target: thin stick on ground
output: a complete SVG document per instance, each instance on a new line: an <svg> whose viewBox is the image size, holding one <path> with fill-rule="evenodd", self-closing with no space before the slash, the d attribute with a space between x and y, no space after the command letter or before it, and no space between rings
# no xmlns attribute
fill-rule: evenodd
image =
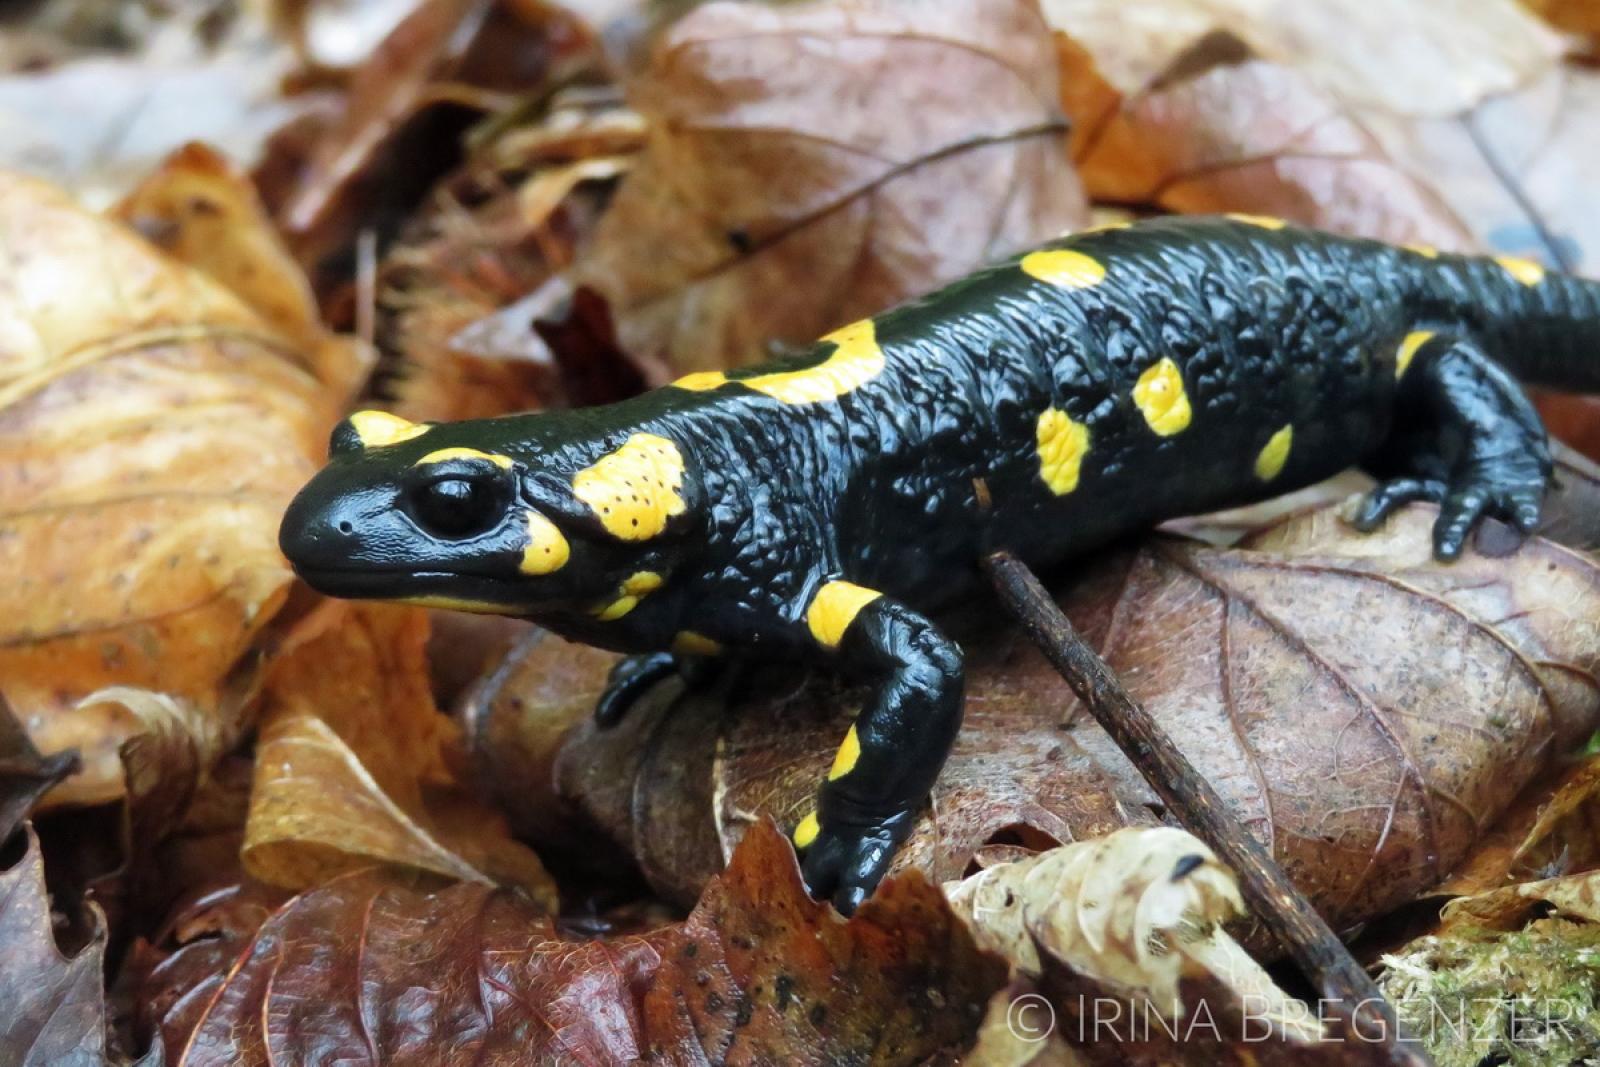
<svg viewBox="0 0 1600 1067"><path fill-rule="evenodd" d="M1255 917L1265 925L1317 989L1354 1038L1386 1046L1392 1064L1421 1065L1431 1062L1418 1044L1396 1040L1399 1033L1395 1012L1366 972L1278 866L1261 843L1248 833L1212 786L1195 769L1153 717L1130 696L1112 669L1078 634L1045 587L1025 564L1004 552L987 559L986 568L1003 603L1179 821L1204 842L1237 874L1244 900Z"/></svg>

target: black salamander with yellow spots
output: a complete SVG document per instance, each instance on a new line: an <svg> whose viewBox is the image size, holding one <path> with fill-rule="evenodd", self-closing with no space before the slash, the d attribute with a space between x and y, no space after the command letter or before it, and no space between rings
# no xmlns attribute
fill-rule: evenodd
<svg viewBox="0 0 1600 1067"><path fill-rule="evenodd" d="M1468 258L1334 237L1259 217L1166 219L1081 233L968 277L926 298L832 332L803 356L743 371L700 373L614 406L421 426L376 411L355 414L334 432L331 463L296 498L282 523L282 549L308 583L326 593L526 616L580 642L645 654L623 662L599 714L614 720L637 689L683 661L718 655L817 659L874 678L877 688L840 746L815 808L793 831L809 887L850 911L873 889L934 783L962 719L962 652L925 614L976 583L981 556L1001 548L1041 567L1164 519L1270 497L1361 463L1382 480L1356 516L1368 528L1406 500L1438 501L1437 555L1454 558L1479 517L1495 513L1527 531L1535 524L1551 467L1544 430L1515 379L1586 391L1600 385L1600 288L1517 259Z"/></svg>

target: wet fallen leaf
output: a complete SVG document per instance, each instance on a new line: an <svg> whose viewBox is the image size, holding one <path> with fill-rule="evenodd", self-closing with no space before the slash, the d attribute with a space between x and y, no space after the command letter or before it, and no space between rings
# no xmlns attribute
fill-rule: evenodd
<svg viewBox="0 0 1600 1067"><path fill-rule="evenodd" d="M1329 508L1301 516L1257 540L1256 550L1222 550L1157 538L1137 550L1088 560L1061 600L1076 624L1331 921L1348 924L1380 913L1441 882L1526 784L1592 731L1600 712L1593 672L1600 649L1600 572L1588 557L1537 539L1508 557L1439 565L1428 557L1432 510L1416 507L1370 538L1354 533ZM670 685L650 696L618 729L600 734L581 716L552 752L527 756L556 781L554 789L630 850L656 888L681 900L717 868L743 829L766 812L789 824L811 809L814 790L861 699L861 690L768 669L749 681L675 699ZM1054 673L1018 634L970 606L964 614L968 673L966 721L930 806L896 861L943 878L959 877L988 844L1042 848L1153 820L1161 804ZM502 670L478 720L474 741L505 737L539 697L515 659ZM523 751L554 743L547 723Z"/></svg>
<svg viewBox="0 0 1600 1067"><path fill-rule="evenodd" d="M1093 196L1187 212L1236 211L1270 213L1339 231L1459 250L1485 249L1537 256L1554 266L1592 271L1599 240L1582 175L1593 172L1597 140L1589 129L1600 78L1561 63L1560 40L1509 0L1462 6L1416 0L1370 8L1319 0L1272 5L1251 0L1161 0L1141 5L1136 16L1111 0L1049 0L1045 10L1063 37L1063 102L1075 121L1074 154Z"/></svg>
<svg viewBox="0 0 1600 1067"><path fill-rule="evenodd" d="M30 179L0 174L0 227L9 264L0 288L0 569L10 576L0 593L0 688L41 751L80 750L85 770L52 794L53 799L85 801L117 797L124 789L118 747L141 729L135 712L114 700L78 707L83 697L111 685L150 690L195 707L207 723L207 735L224 748L244 726L246 679L231 677L282 603L292 578L274 543L282 507L320 462L336 411L300 348L211 278L167 259L122 227L84 212L58 191Z"/></svg>
<svg viewBox="0 0 1600 1067"><path fill-rule="evenodd" d="M38 842L31 829L27 833L27 850L18 864L0 873L0 989L6 990L6 1009L0 1013L0 1061L15 1067L100 1067L105 1063L106 1007L102 984L103 930L73 958L64 957L53 940L51 909Z"/></svg>
<svg viewBox="0 0 1600 1067"><path fill-rule="evenodd" d="M427 671L428 615L419 609L329 602L307 617L290 637L293 646L274 666L268 682L256 755L256 775L242 853L247 870L262 881L293 888L316 886L338 873L380 862L412 867L456 879L518 886L546 909L556 907L555 887L536 856L511 839L496 812L468 797L451 766L454 726L434 706Z"/></svg>
<svg viewBox="0 0 1600 1067"><path fill-rule="evenodd" d="M1086 221L1081 189L1062 152L1065 130L1056 108L1056 63L1049 34L1029 0L962 0L931 6L892 0L853 0L849 3L769 6L723 3L700 6L665 32L631 98L650 122L649 143L575 269L574 278L608 297L623 347L637 358L664 362L676 372L754 361L774 342L801 343Z"/></svg>
<svg viewBox="0 0 1600 1067"><path fill-rule="evenodd" d="M805 895L787 842L770 826L755 828L687 920L643 934L589 942L566 937L517 894L469 882L447 886L376 870L350 874L294 898L273 912L249 941L221 959L207 940L184 946L152 971L149 997L171 1007L158 1022L169 1065L251 1064L323 1057L355 1063L433 1062L606 1064L648 1058L663 1062L943 1063L970 1043L986 1000L1004 981L1004 962L979 950L936 888L917 877L890 883L848 923Z"/></svg>

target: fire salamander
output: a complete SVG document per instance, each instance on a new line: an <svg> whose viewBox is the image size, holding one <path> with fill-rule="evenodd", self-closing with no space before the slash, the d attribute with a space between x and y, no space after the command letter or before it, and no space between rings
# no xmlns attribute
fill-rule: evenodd
<svg viewBox="0 0 1600 1067"><path fill-rule="evenodd" d="M1409 500L1437 502L1436 555L1455 558L1479 517L1493 513L1525 531L1535 526L1552 466L1545 432L1517 379L1577 390L1600 386L1600 287L1515 258L1470 258L1333 236L1254 216L1169 218L1078 233L977 273L922 299L831 332L800 356L744 370L694 373L644 395L605 407L423 426L375 410L356 413L333 432L331 462L296 498L282 523L281 548L307 583L326 593L528 617L579 641L628 652L596 714L613 722L643 685L699 659L724 655L815 659L868 676L876 686L822 781L817 806L792 829L809 888L848 913L873 890L935 782L963 715L963 653L926 614L976 582L984 554L1003 549L1041 567L1165 519L1271 497L1359 463L1380 479L1354 517L1366 529Z"/></svg>

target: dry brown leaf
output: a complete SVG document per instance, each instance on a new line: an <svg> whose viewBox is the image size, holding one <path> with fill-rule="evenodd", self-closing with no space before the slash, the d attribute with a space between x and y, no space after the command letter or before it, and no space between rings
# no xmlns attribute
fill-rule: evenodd
<svg viewBox="0 0 1600 1067"><path fill-rule="evenodd" d="M211 735L224 743L243 727L231 673L283 600L292 577L275 546L282 506L318 466L335 413L300 349L212 279L166 259L124 228L82 211L57 190L29 179L0 174L0 237L8 263L0 282L0 571L10 575L0 594L0 688L39 747L48 753L74 746L83 752L85 771L51 796L80 801L118 797L123 787L117 747L140 729L135 715L116 702L76 708L82 697L112 684L151 690L191 704L212 720Z"/></svg>
<svg viewBox="0 0 1600 1067"><path fill-rule="evenodd" d="M427 670L428 615L419 609L329 602L307 617L291 637L294 646L276 663L268 681L249 816L242 853L247 871L266 882L295 889L318 885L337 874L377 862L412 867L457 879L518 886L547 908L556 906L555 887L535 855L510 838L499 814L464 795L450 763L454 726L434 707Z"/></svg>
<svg viewBox="0 0 1600 1067"><path fill-rule="evenodd" d="M650 121L649 142L575 270L576 283L589 285L609 298L625 350L678 371L745 363L764 357L770 342L805 343L841 323L873 313L1087 220L1081 190L1062 152L1064 132L1056 107L1057 72L1050 36L1031 0L959 0L931 6L899 0L852 0L846 3L770 6L716 2L698 8L666 32L632 98Z"/></svg>
<svg viewBox="0 0 1600 1067"><path fill-rule="evenodd" d="M319 1060L361 1063L474 1063L478 1064L672 1062L913 1064L948 1061L971 1042L986 1000L1004 982L1004 962L979 950L936 888L917 877L890 882L848 922L806 896L789 846L771 824L755 828L689 918L639 935L585 941L562 935L519 895L470 882L446 886L392 872L358 871L312 890L278 907L248 940L232 936L186 945L151 971L140 999L152 1006L169 1065L250 1064Z"/></svg>
<svg viewBox="0 0 1600 1067"><path fill-rule="evenodd" d="M1524 787L1594 726L1600 707L1593 671L1600 648L1600 572L1589 558L1537 539L1507 558L1440 565L1428 558L1432 510L1417 507L1372 537L1355 534L1328 509L1299 517L1271 535L1281 550L1221 550L1155 538L1138 551L1088 560L1062 600L1077 625L1330 920L1347 924L1382 912L1439 883ZM587 816L630 849L656 887L681 899L717 868L745 826L765 812L791 823L804 815L862 691L767 669L732 692L695 693L675 702L669 686L653 694L618 729L602 734L580 720L554 754L530 757ZM1018 844L1036 849L1151 820L1159 800L1021 636L970 609L960 630L968 662L967 719L927 811L896 861L943 878L960 876L988 843ZM515 659L498 676L473 738L505 737L541 698ZM507 805L516 790L496 786Z"/></svg>
<svg viewBox="0 0 1600 1067"><path fill-rule="evenodd" d="M1486 929L1512 930L1522 925L1546 904L1562 914L1592 922L1600 922L1600 871L1588 871L1516 884L1453 900L1443 908L1441 933L1448 933L1454 928L1465 926Z"/></svg>

